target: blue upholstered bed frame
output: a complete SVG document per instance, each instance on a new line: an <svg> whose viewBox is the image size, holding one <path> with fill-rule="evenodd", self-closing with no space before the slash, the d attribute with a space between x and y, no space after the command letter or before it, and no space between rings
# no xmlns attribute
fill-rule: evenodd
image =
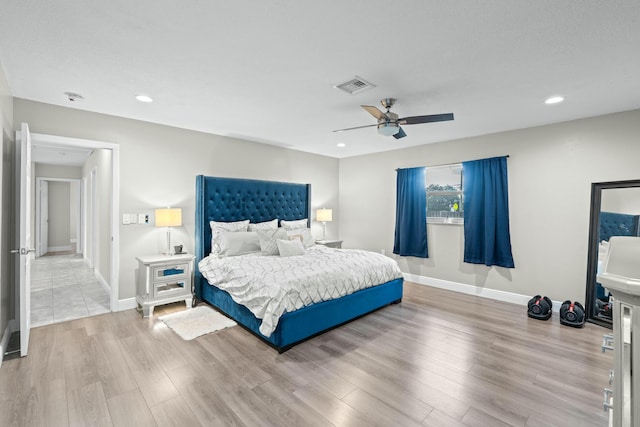
<svg viewBox="0 0 640 427"><path fill-rule="evenodd" d="M196 264L211 252L211 232L209 221L221 221L228 222L248 219L253 223L267 221L277 218L281 220L296 220L311 217L310 206L311 188L309 184L284 183L280 182L240 179L208 177L200 175L196 177ZM227 292L209 284L196 267L195 272L195 295L197 299L205 301L216 307L260 338L281 352L285 351L297 343L392 303L401 302L404 280L398 279L370 288L359 291L336 300L327 301L285 314L281 317L277 328L270 337L263 336L259 331L260 321L245 306L235 303Z"/></svg>

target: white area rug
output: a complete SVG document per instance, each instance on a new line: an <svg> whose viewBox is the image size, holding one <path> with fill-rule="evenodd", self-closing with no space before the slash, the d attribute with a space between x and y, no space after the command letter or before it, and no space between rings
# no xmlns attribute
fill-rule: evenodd
<svg viewBox="0 0 640 427"><path fill-rule="evenodd" d="M200 336L219 330L236 325L236 322L217 312L208 306L202 305L194 308L179 312L165 315L159 318L163 322L176 333L185 340L191 340Z"/></svg>

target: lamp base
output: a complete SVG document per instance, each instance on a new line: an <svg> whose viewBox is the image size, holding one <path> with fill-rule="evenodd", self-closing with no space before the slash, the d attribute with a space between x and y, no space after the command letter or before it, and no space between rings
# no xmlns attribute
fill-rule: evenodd
<svg viewBox="0 0 640 427"><path fill-rule="evenodd" d="M171 227L168 227L167 234L167 244L168 250L161 253L164 255L170 256L175 255L171 245Z"/></svg>

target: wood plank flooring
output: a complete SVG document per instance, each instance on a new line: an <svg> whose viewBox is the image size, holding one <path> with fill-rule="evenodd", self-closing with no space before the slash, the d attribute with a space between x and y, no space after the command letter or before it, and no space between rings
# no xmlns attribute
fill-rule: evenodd
<svg viewBox="0 0 640 427"><path fill-rule="evenodd" d="M602 409L602 391L612 365L612 354L599 351L603 334L609 331L591 324L579 330L560 325L556 314L547 322L527 318L524 307L407 283L402 304L390 306L308 341L281 355L238 326L189 341L182 340L157 319L161 314L185 308L177 304L157 308L154 318L144 319L134 310L80 319L32 329L29 357L5 361L0 369L0 426L439 426L607 426L607 418Z"/></svg>

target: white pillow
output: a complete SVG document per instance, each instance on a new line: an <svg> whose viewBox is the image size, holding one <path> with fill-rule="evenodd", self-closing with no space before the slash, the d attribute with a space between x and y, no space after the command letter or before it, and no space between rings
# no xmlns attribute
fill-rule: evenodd
<svg viewBox="0 0 640 427"><path fill-rule="evenodd" d="M228 222L222 222L210 221L210 225L212 232L211 250L211 254L218 255L221 250L219 243L220 237L220 233L224 231L236 232L241 231L246 231L250 220L242 220L244 221Z"/></svg>
<svg viewBox="0 0 640 427"><path fill-rule="evenodd" d="M219 244L220 250L219 257L228 257L260 252L261 250L258 236L256 232L244 232L242 231L238 232L222 231L220 234L220 240Z"/></svg>
<svg viewBox="0 0 640 427"><path fill-rule="evenodd" d="M306 217L305 219L289 221L283 220L281 222L281 227L285 229L286 230L292 230L304 228L307 228L308 224L308 220Z"/></svg>
<svg viewBox="0 0 640 427"><path fill-rule="evenodd" d="M305 249L301 241L297 239L293 240L287 240L277 239L277 245L280 256L281 257L299 256L305 254Z"/></svg>
<svg viewBox="0 0 640 427"><path fill-rule="evenodd" d="M247 230L252 231L264 230L277 229L278 227L278 220L277 218L273 220L257 223L250 223Z"/></svg>
<svg viewBox="0 0 640 427"><path fill-rule="evenodd" d="M261 230L257 231L261 251L263 255L278 255L277 239L286 239L287 237L286 231L281 228L271 230Z"/></svg>
<svg viewBox="0 0 640 427"><path fill-rule="evenodd" d="M315 245L315 242L312 236L309 228L298 228L300 229L288 230L286 232L290 240L294 240L295 239L300 240L303 244L305 248L308 248Z"/></svg>

